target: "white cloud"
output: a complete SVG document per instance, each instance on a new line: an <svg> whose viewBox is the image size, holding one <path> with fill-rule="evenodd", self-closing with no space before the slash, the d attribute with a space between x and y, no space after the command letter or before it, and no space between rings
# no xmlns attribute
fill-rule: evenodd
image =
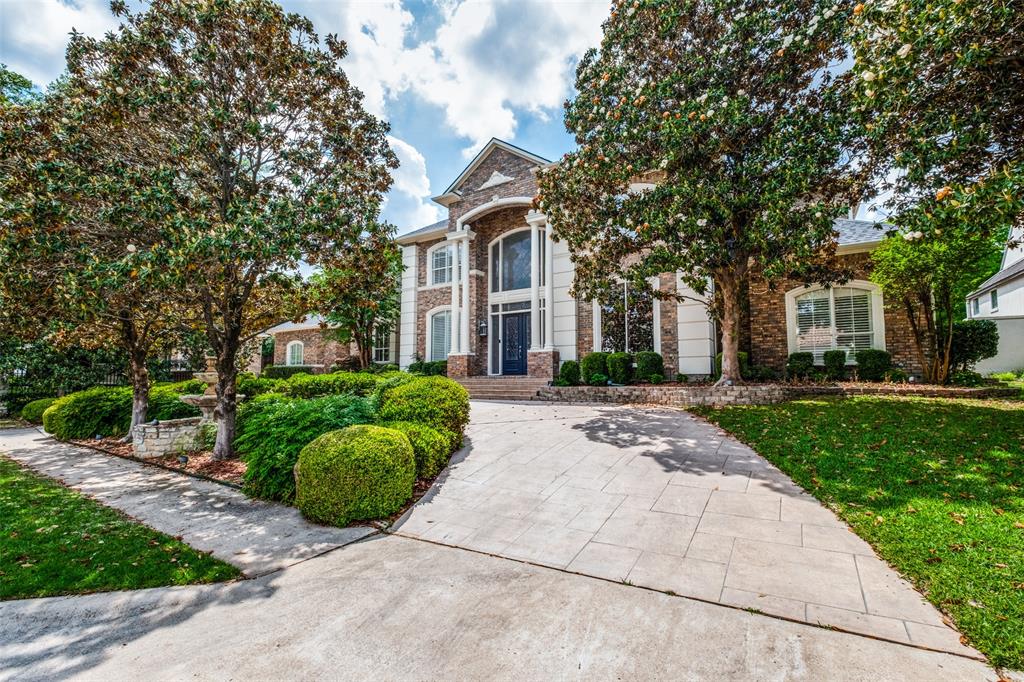
<svg viewBox="0 0 1024 682"><path fill-rule="evenodd" d="M389 135L388 141L400 161L400 167L392 172L394 183L388 202L389 213L393 222L397 223L400 232L404 232L436 222L440 217L440 207L431 201L430 184L426 169L426 159L416 148L402 140Z"/></svg>
<svg viewBox="0 0 1024 682"><path fill-rule="evenodd" d="M0 61L16 72L25 76L41 87L48 84L63 72L65 63L65 51L72 28L86 35L97 37L117 26L118 22L109 9L109 3L104 0L78 0L74 2L64 2L60 0L0 0Z"/></svg>

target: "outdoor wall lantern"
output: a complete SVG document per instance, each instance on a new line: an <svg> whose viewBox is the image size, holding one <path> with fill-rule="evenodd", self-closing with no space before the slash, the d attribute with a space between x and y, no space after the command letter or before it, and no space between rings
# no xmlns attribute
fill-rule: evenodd
<svg viewBox="0 0 1024 682"><path fill-rule="evenodd" d="M488 334L488 325L486 321L479 321L478 324L478 337L486 337Z"/></svg>

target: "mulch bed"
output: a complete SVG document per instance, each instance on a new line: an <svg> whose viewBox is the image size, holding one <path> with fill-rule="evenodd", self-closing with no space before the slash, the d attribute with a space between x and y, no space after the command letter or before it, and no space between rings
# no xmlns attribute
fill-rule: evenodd
<svg viewBox="0 0 1024 682"><path fill-rule="evenodd" d="M165 468L192 475L196 475L237 486L241 486L247 464L239 459L225 460L214 460L211 452L188 453L186 462L180 462L177 455L168 455L163 457L146 459L134 457L132 443L126 443L117 438L109 437L100 439L73 440L72 443L143 463L157 464Z"/></svg>

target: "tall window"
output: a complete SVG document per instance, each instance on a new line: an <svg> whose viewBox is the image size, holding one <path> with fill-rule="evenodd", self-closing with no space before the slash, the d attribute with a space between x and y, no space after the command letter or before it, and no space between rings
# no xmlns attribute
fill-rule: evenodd
<svg viewBox="0 0 1024 682"><path fill-rule="evenodd" d="M994 311L998 310L998 294L997 290L992 290L990 293L990 299L991 309Z"/></svg>
<svg viewBox="0 0 1024 682"><path fill-rule="evenodd" d="M871 290L854 287L835 287L828 289L819 289L800 294L795 297L795 320L791 320L790 325L795 324L795 350L814 353L815 363L822 363L824 351L842 349L847 351L848 361L852 362L856 351L881 346L876 322L875 297Z"/></svg>
<svg viewBox="0 0 1024 682"><path fill-rule="evenodd" d="M429 269L430 275L428 285L435 285L449 283L452 281L453 273L453 250L450 244L438 247L431 251L429 255L430 259Z"/></svg>
<svg viewBox="0 0 1024 682"><path fill-rule="evenodd" d="M972 315L977 316L980 312L980 302L978 298L973 298L971 302Z"/></svg>
<svg viewBox="0 0 1024 682"><path fill-rule="evenodd" d="M530 261L531 241L531 234L529 230L523 230L510 234L491 246L491 293L530 288L531 284L531 265ZM543 267L539 270L543 273Z"/></svg>
<svg viewBox="0 0 1024 682"><path fill-rule="evenodd" d="M300 341L290 341L286 348L286 365L304 365L304 344Z"/></svg>
<svg viewBox="0 0 1024 682"><path fill-rule="evenodd" d="M652 293L646 289L639 289L624 282L613 286L610 295L600 301L601 327L601 349L606 352L631 352L650 351L654 349L654 328L653 311L654 299Z"/></svg>
<svg viewBox="0 0 1024 682"><path fill-rule="evenodd" d="M378 363L391 363L392 333L386 333L382 330L376 330L374 334L373 347L373 362Z"/></svg>
<svg viewBox="0 0 1024 682"><path fill-rule="evenodd" d="M430 347L428 351L430 361L446 360L450 350L451 316L450 311L444 310L433 314L429 319Z"/></svg>

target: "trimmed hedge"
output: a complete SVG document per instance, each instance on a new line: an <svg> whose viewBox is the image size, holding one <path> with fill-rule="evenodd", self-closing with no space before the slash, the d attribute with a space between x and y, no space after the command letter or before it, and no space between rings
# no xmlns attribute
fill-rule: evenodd
<svg viewBox="0 0 1024 682"><path fill-rule="evenodd" d="M277 379L265 376L257 376L248 372L243 372L237 375L236 384L236 390L238 394L244 395L248 398L252 398L258 395L275 392L280 392L285 385L285 380L281 379Z"/></svg>
<svg viewBox="0 0 1024 682"><path fill-rule="evenodd" d="M412 495L416 469L413 449L408 438L402 432L377 426L359 425L324 434L304 447L300 453L295 471L297 484L296 505L305 517L315 522L343 526L353 521L381 518L397 512Z"/></svg>
<svg viewBox="0 0 1024 682"><path fill-rule="evenodd" d="M237 426L238 430L234 445L247 466L242 485L248 494L258 498L289 502L295 497L295 487L293 470L302 448L323 434L357 424L367 424L373 421L373 410L368 400L350 395L330 396L306 400L290 398L275 394L267 394L240 407Z"/></svg>
<svg viewBox="0 0 1024 682"><path fill-rule="evenodd" d="M368 373L344 372L328 374L296 374L287 380L280 391L293 397L310 398L328 395L337 395L349 393L362 396L371 393L380 380L377 375Z"/></svg>
<svg viewBox="0 0 1024 682"><path fill-rule="evenodd" d="M286 379L296 374L303 373L312 373L314 366L298 365L270 365L263 368L261 374L262 377L273 379Z"/></svg>
<svg viewBox="0 0 1024 682"><path fill-rule="evenodd" d="M595 385L592 380L594 376L599 374L607 377L608 372L608 368L607 364L608 354L603 352L594 352L585 356L581 363L581 373L583 378L588 384Z"/></svg>
<svg viewBox="0 0 1024 682"><path fill-rule="evenodd" d="M823 355L823 360L826 378L830 380L839 381L843 380L846 375L846 360L847 354L845 350L841 349L825 351Z"/></svg>
<svg viewBox="0 0 1024 682"><path fill-rule="evenodd" d="M381 421L406 421L424 424L444 433L451 434L452 441L450 445L453 450L461 444L463 432L469 420L469 395L463 387L451 379L433 376L416 378L387 390L381 397L378 416Z"/></svg>
<svg viewBox="0 0 1024 682"><path fill-rule="evenodd" d="M859 380L868 381L881 381L885 379L885 375L892 367L891 355L887 351L876 349L863 349L856 352L855 356L857 364L857 376Z"/></svg>
<svg viewBox="0 0 1024 682"><path fill-rule="evenodd" d="M372 403L375 410L379 410L382 403L387 393L398 386L414 381L419 377L406 373L400 373L389 376L379 381L371 396Z"/></svg>
<svg viewBox="0 0 1024 682"><path fill-rule="evenodd" d="M446 376L447 372L447 360L427 361L418 360L409 365L408 369L409 373L420 374L427 376Z"/></svg>
<svg viewBox="0 0 1024 682"><path fill-rule="evenodd" d="M21 418L26 421L33 424L41 424L45 410L51 406L57 399L52 397L33 400L21 408Z"/></svg>
<svg viewBox="0 0 1024 682"><path fill-rule="evenodd" d="M613 383L625 385L631 383L633 376L633 358L632 354L623 352L616 352L608 355L607 360L608 375Z"/></svg>
<svg viewBox="0 0 1024 682"><path fill-rule="evenodd" d="M749 356L747 352L743 351L737 351L738 359L740 366L740 372L741 378L745 379L750 376ZM722 353L717 353L715 360L715 369L716 377L720 377L722 373Z"/></svg>
<svg viewBox="0 0 1024 682"><path fill-rule="evenodd" d="M580 384L581 370L578 362L572 360L568 360L562 363L559 372L559 380L568 386L575 386Z"/></svg>
<svg viewBox="0 0 1024 682"><path fill-rule="evenodd" d="M416 465L416 474L418 478L433 478L443 469L448 460L451 453L450 444L452 440L451 434L444 434L435 429L425 425L412 422L395 421L382 423L378 426L402 432L408 438L413 449Z"/></svg>
<svg viewBox="0 0 1024 682"><path fill-rule="evenodd" d="M207 384L195 379L175 383L155 384L150 390L146 421L177 419L201 415L200 409L180 401L180 395L193 394L202 394Z"/></svg>
<svg viewBox="0 0 1024 682"><path fill-rule="evenodd" d="M43 414L43 423L44 429L58 439L63 440L92 438L96 435L105 436L117 436L124 435L130 426L131 418L132 393L130 388L96 387L88 390L72 393L57 399Z"/></svg>
<svg viewBox="0 0 1024 682"><path fill-rule="evenodd" d="M814 372L814 356L812 352L794 352L789 355L786 364L786 374L788 378L807 378Z"/></svg>
<svg viewBox="0 0 1024 682"><path fill-rule="evenodd" d="M638 380L642 380L652 381L652 377L656 375L663 378L664 374L664 362L662 356L658 353L650 351L643 351L636 353L635 358L636 367L635 370L635 376Z"/></svg>

